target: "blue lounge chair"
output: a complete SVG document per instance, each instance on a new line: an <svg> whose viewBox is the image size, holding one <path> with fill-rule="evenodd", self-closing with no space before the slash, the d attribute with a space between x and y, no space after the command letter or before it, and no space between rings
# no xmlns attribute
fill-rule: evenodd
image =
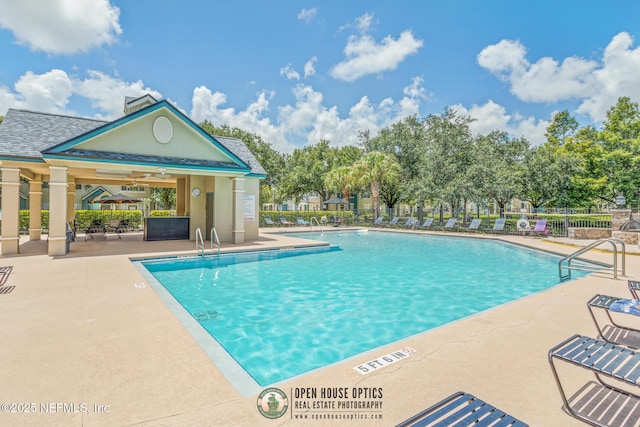
<svg viewBox="0 0 640 427"><path fill-rule="evenodd" d="M472 220L468 228L468 230L473 231L478 231L481 225L482 221L480 218L476 218Z"/></svg>
<svg viewBox="0 0 640 427"><path fill-rule="evenodd" d="M504 229L506 222L506 218L497 218L493 226L492 231L496 232L497 231L504 231Z"/></svg>
<svg viewBox="0 0 640 427"><path fill-rule="evenodd" d="M636 299L631 299L597 294L587 302L587 307L601 339L614 344L618 344L637 349L640 348L640 330L632 327L628 324L617 323L613 318L614 315L618 321L630 315L635 316L640 316L640 301ZM608 321L601 326L594 309L600 309L606 313Z"/></svg>
<svg viewBox="0 0 640 427"><path fill-rule="evenodd" d="M283 226L287 226L294 225L294 223L289 221L285 218L284 217L280 217L280 222Z"/></svg>
<svg viewBox="0 0 640 427"><path fill-rule="evenodd" d="M395 226L398 222L400 218L399 217L395 217L389 222L389 226Z"/></svg>
<svg viewBox="0 0 640 427"><path fill-rule="evenodd" d="M457 221L457 218L453 218L452 216L447 222L444 227L444 229L453 229Z"/></svg>
<svg viewBox="0 0 640 427"><path fill-rule="evenodd" d="M381 225L381 224L383 220L383 218L384 217L380 216L373 222L373 226L377 226Z"/></svg>
<svg viewBox="0 0 640 427"><path fill-rule="evenodd" d="M404 227L411 228L413 227L414 223L414 218L410 218L405 222Z"/></svg>
<svg viewBox="0 0 640 427"><path fill-rule="evenodd" d="M461 392L457 392L401 423L396 427L425 426L439 426L443 427L456 425L457 426L481 425L485 426L494 425L498 425L508 427L527 427L528 425L468 393Z"/></svg>
<svg viewBox="0 0 640 427"><path fill-rule="evenodd" d="M274 226L275 224L271 218L269 217L264 217L265 224L269 226Z"/></svg>
<svg viewBox="0 0 640 427"><path fill-rule="evenodd" d="M298 217L297 220L297 225L302 226L307 226L311 223L310 222L305 220L301 217Z"/></svg>
<svg viewBox="0 0 640 427"><path fill-rule="evenodd" d="M433 224L434 218L426 218L422 225L422 228L429 228Z"/></svg>

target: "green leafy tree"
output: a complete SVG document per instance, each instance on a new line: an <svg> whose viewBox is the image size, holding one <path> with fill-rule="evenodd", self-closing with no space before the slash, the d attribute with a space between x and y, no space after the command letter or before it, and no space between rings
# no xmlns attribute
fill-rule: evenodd
<svg viewBox="0 0 640 427"><path fill-rule="evenodd" d="M158 200L163 209L172 209L175 207L176 199L176 190L173 188L162 188L153 187L151 190L151 197Z"/></svg>
<svg viewBox="0 0 640 427"><path fill-rule="evenodd" d="M353 169L351 166L340 166L329 171L325 176L325 186L330 192L341 193L344 200L347 202L351 194L357 190L357 184L354 178Z"/></svg>
<svg viewBox="0 0 640 427"><path fill-rule="evenodd" d="M503 216L506 205L512 200L522 193L522 176L524 171L523 166L524 157L529 147L529 143L523 138L510 138L506 132L494 131L487 135L481 135L476 138L474 162L469 171L469 177L477 186L479 199L475 202L480 203L484 197L495 200L500 210L500 216Z"/></svg>
<svg viewBox="0 0 640 427"><path fill-rule="evenodd" d="M568 206L572 203L569 198L572 176L578 168L578 159L574 156L559 153L551 144L545 144L540 146L532 148L526 153L524 163L524 173L522 177L522 198L530 202L533 208L536 209L545 205L554 204L561 206Z"/></svg>

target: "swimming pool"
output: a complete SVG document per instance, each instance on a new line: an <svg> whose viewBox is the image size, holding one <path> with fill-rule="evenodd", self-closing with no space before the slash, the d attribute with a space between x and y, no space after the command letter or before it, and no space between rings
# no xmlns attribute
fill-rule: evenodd
<svg viewBox="0 0 640 427"><path fill-rule="evenodd" d="M310 371L550 287L558 283L558 257L495 240L379 232L320 232L299 234L294 236L330 242L334 246L293 250L279 250L194 258L141 262L144 267L259 385L264 386Z"/></svg>

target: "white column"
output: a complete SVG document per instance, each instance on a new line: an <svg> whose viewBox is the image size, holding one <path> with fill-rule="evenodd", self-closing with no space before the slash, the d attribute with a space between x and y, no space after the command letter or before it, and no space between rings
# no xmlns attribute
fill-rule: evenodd
<svg viewBox="0 0 640 427"><path fill-rule="evenodd" d="M68 184L67 177L67 168L58 166L50 166L49 196L50 200L49 227L48 254L52 256L66 255L66 230L67 208L67 188Z"/></svg>
<svg viewBox="0 0 640 427"><path fill-rule="evenodd" d="M1 249L2 255L19 254L19 214L20 198L19 194L20 188L20 169L13 167L1 167L2 177L2 200Z"/></svg>
<svg viewBox="0 0 640 427"><path fill-rule="evenodd" d="M42 182L41 175L35 175L34 179L29 182L29 241L37 241L41 240L41 235L42 229L41 225L42 187Z"/></svg>
<svg viewBox="0 0 640 427"><path fill-rule="evenodd" d="M239 244L244 243L244 236L245 232L244 225L244 197L245 191L244 187L245 183L245 178L232 178L232 228L233 244Z"/></svg>

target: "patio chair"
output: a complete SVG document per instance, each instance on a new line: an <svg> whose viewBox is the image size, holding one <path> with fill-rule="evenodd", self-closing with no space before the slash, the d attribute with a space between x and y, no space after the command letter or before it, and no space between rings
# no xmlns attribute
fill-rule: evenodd
<svg viewBox="0 0 640 427"><path fill-rule="evenodd" d="M601 339L614 344L618 344L637 349L640 348L640 330L617 323L613 318L612 313L618 313L615 319L622 318L626 315L640 316L640 300L623 298L605 295L597 294L587 302L587 307ZM595 309L600 309L605 312L609 322L601 326L595 313Z"/></svg>
<svg viewBox="0 0 640 427"><path fill-rule="evenodd" d="M454 229L454 227L458 219L453 217L449 219L444 226L445 231L446 230L450 230Z"/></svg>
<svg viewBox="0 0 640 427"><path fill-rule="evenodd" d="M630 280L628 280L628 287L630 292L634 299L640 299L639 297L640 293L640 281Z"/></svg>
<svg viewBox="0 0 640 427"><path fill-rule="evenodd" d="M101 219L94 219L91 224L91 225L87 231L87 233L91 234L98 233L104 233L106 230L104 225Z"/></svg>
<svg viewBox="0 0 640 427"><path fill-rule="evenodd" d="M409 228L413 228L415 220L413 219L415 218L408 218L404 225L404 227Z"/></svg>
<svg viewBox="0 0 640 427"><path fill-rule="evenodd" d="M125 233L129 231L130 231L130 229L129 220L125 219L119 221L118 225L115 230L117 234L118 233Z"/></svg>
<svg viewBox="0 0 640 427"><path fill-rule="evenodd" d="M503 232L506 224L506 218L502 217L503 218L497 218L494 223L492 230L494 232Z"/></svg>
<svg viewBox="0 0 640 427"><path fill-rule="evenodd" d="M478 424L483 426L496 425L508 427L527 427L528 425L470 394L461 391L453 394L401 423L396 427L424 426L441 426L443 427L455 425L465 426Z"/></svg>
<svg viewBox="0 0 640 427"><path fill-rule="evenodd" d="M5 267L0 267L0 287L4 286L8 279L10 274L11 274L13 267L14 266L3 266Z"/></svg>
<svg viewBox="0 0 640 427"><path fill-rule="evenodd" d="M280 223L284 226L289 226L294 225L294 223L290 221L289 221L285 218L284 217L280 217Z"/></svg>
<svg viewBox="0 0 640 427"><path fill-rule="evenodd" d="M395 217L389 222L389 226L395 226L398 222L400 218L399 217Z"/></svg>
<svg viewBox="0 0 640 427"><path fill-rule="evenodd" d="M274 226L275 224L271 218L269 217L264 217L265 224L269 226Z"/></svg>
<svg viewBox="0 0 640 427"><path fill-rule="evenodd" d="M373 223L372 225L375 226L380 226L383 220L383 217L381 216L379 216Z"/></svg>
<svg viewBox="0 0 640 427"><path fill-rule="evenodd" d="M600 340L576 334L550 349L548 353L548 360L565 408L571 416L594 426L608 426L637 425L640 420L640 396L630 390L636 389L640 381L640 370L635 367L640 361L640 353L626 347L613 344ZM565 362L572 367L578 367L594 374L595 380L590 380L575 391L571 397L567 396L554 362ZM574 380L569 384L575 384Z"/></svg>
<svg viewBox="0 0 640 427"><path fill-rule="evenodd" d="M435 218L426 218L421 227L424 228L430 228L433 223L434 219Z"/></svg>
<svg viewBox="0 0 640 427"><path fill-rule="evenodd" d="M309 221L304 220L302 217L298 217L297 220L297 225L302 226L308 226L310 224Z"/></svg>
<svg viewBox="0 0 640 427"><path fill-rule="evenodd" d="M482 221L480 218L476 218L472 220L468 228L469 231L479 231Z"/></svg>
<svg viewBox="0 0 640 427"><path fill-rule="evenodd" d="M117 230L120 224L120 220L118 219L111 219L110 221L109 219L109 224L105 227L107 232L117 232Z"/></svg>
<svg viewBox="0 0 640 427"><path fill-rule="evenodd" d="M549 231L546 226L547 224L547 219L540 219L536 221L536 224L532 231L531 229L530 235L536 236L541 235L545 235L549 234Z"/></svg>

